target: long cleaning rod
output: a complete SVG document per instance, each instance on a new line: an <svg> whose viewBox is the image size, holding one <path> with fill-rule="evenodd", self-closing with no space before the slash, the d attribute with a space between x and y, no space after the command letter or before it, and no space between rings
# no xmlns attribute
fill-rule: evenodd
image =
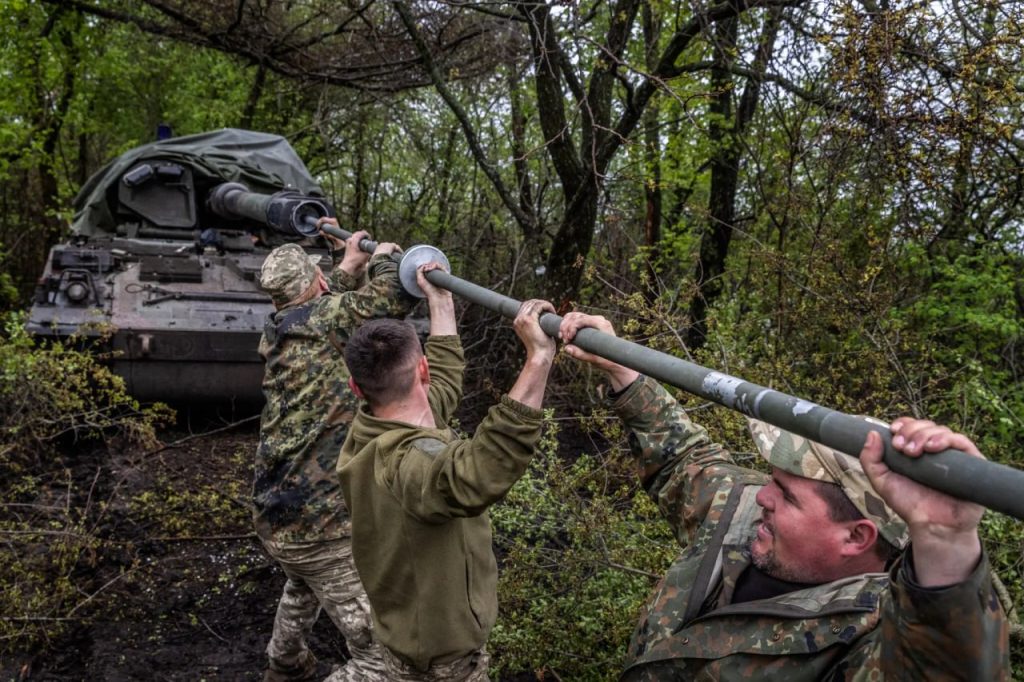
<svg viewBox="0 0 1024 682"><path fill-rule="evenodd" d="M884 445L884 460L891 469L933 489L1024 520L1024 471L969 455L955 448L914 458L896 452L891 445L891 432L887 427L731 376L591 328L582 328L572 342L581 348L708 400L851 455L859 454L870 430L879 433ZM508 318L515 318L521 302L439 270L426 273L428 282ZM441 251L431 246L416 246L407 251L400 266L400 276L407 291L422 296L415 284L415 271L421 264L436 260L448 266L448 260ZM557 339L562 317L553 313L543 313L539 325L548 335ZM327 224L322 231L347 240L352 233ZM360 241L360 250L373 253L378 244L368 238Z"/></svg>

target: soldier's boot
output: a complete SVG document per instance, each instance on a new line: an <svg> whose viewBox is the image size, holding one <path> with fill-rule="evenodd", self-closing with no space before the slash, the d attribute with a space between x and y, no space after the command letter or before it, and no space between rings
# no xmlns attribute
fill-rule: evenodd
<svg viewBox="0 0 1024 682"><path fill-rule="evenodd" d="M307 649L303 658L299 660L295 666L287 668L273 663L270 664L263 677L263 682L308 682L317 679L317 660L312 651Z"/></svg>

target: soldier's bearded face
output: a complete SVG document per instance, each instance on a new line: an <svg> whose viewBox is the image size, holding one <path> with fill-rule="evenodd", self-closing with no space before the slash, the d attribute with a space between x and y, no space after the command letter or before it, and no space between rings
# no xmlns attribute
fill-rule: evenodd
<svg viewBox="0 0 1024 682"><path fill-rule="evenodd" d="M806 583L824 583L843 576L840 546L846 530L844 526L830 520L827 504L820 496L814 483L807 479L774 468L771 481L757 493L756 501L762 508L762 518L750 547L753 564L771 576L788 581Z"/></svg>

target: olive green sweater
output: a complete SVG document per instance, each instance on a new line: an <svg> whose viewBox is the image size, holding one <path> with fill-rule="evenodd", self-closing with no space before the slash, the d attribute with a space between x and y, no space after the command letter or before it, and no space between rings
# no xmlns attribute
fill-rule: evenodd
<svg viewBox="0 0 1024 682"><path fill-rule="evenodd" d="M372 606L376 638L400 658L425 672L431 664L447 663L484 646L497 615L497 569L487 508L502 498L527 467L540 436L542 413L503 396L499 404L493 406L471 439L460 439L446 426L460 400L464 360L458 336L432 336L427 341L426 352L431 372L429 400L438 429L426 429L406 423L375 418L364 404L354 418L337 466L352 520L353 557Z"/></svg>

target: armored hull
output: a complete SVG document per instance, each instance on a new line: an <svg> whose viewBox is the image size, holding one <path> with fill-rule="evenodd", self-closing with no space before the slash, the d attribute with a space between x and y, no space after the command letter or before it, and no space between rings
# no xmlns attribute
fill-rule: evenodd
<svg viewBox="0 0 1024 682"><path fill-rule="evenodd" d="M314 217L332 213L301 161L283 138L249 131L229 130L154 143L122 155L90 180L76 199L76 216L71 240L52 249L29 315L28 330L39 337L62 338L78 336L108 357L114 371L125 379L129 391L140 400L178 403L211 402L260 403L263 362L256 350L265 319L274 307L257 286L259 270L270 248L288 241L299 241L313 254L320 252L325 270L330 259L314 240L295 231L286 221L269 222L250 215L232 215L221 206L211 207L208 198L215 188L241 180L272 197L301 198L304 211L314 201Z"/></svg>

